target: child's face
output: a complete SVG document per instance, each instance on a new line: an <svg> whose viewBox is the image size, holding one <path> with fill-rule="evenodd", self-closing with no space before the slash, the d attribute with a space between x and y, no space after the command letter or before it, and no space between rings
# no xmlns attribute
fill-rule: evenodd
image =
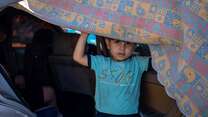
<svg viewBox="0 0 208 117"><path fill-rule="evenodd" d="M109 51L113 59L116 60L121 61L126 59L130 57L132 54L135 48L135 44L133 43L123 41L111 39L112 40L106 40L108 41L107 44Z"/></svg>

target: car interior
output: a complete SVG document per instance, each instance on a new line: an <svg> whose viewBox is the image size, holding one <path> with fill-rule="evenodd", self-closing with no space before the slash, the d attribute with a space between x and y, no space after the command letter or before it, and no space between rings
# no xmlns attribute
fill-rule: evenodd
<svg viewBox="0 0 208 117"><path fill-rule="evenodd" d="M0 12L0 34L5 36L0 36L0 63L8 73L8 75L11 79L11 84L13 84L12 90L22 99L28 104L27 108L33 111L38 110L38 108L50 105L56 106L62 115L64 117L75 117L84 116L91 117L95 116L95 104L94 100L95 86L95 75L94 71L77 63L72 59L73 51L80 34L77 32L71 32L62 28L36 18L22 11L20 11L14 8L9 7ZM183 115L178 108L175 100L168 96L164 88L157 79L157 73L151 65L151 60L150 62L148 71L143 74L142 78L140 102L140 112L143 117L181 117ZM106 45L102 36L94 35L88 42L85 53L90 54L100 54L108 56ZM35 33L43 29L49 31L48 37L44 36L40 36L41 42L38 42L38 47L30 49L30 53L27 56L34 57L29 60L26 57L27 49L33 42ZM142 56L152 57L147 44L138 44L134 54ZM40 100L36 102L38 106L32 104L33 100L31 101L27 95L31 94L31 90L33 95L36 94ZM46 90L46 94L42 94L41 89L43 85L50 86L50 90ZM40 80L33 80L27 81L26 77L39 77ZM14 20L11 20L14 16L19 15L17 20L21 23L14 24ZM43 102L41 98L50 98L49 101ZM22 22L21 20L27 21L32 18L32 21L27 23ZM33 25L40 28L31 28L25 28ZM29 87L29 93L26 93L26 87ZM46 31L38 34L46 35ZM22 28L23 31L13 31L15 30L19 30ZM46 43L41 47L40 47L42 43ZM29 17L28 19L24 19L25 17ZM0 94L3 92L0 89ZM2 70L0 74L3 74ZM43 81L43 84L39 83Z"/></svg>

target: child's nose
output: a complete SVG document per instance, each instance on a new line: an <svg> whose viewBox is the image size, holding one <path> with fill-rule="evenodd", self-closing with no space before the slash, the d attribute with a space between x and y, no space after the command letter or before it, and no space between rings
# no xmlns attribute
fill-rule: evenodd
<svg viewBox="0 0 208 117"><path fill-rule="evenodd" d="M126 43L124 42L120 42L120 49L123 50L125 49Z"/></svg>

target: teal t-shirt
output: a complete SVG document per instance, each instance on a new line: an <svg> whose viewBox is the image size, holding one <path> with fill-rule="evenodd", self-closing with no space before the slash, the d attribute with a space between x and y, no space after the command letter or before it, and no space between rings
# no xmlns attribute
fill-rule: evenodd
<svg viewBox="0 0 208 117"><path fill-rule="evenodd" d="M90 63L91 69L95 70L96 78L96 89L95 93L96 109L100 112L117 115L121 115L134 114L138 113L138 109L140 92L140 84L142 73L147 70L148 66L148 58L141 57L137 56L130 57L130 58L124 61L116 61L110 58L111 57L106 57L98 55L95 56L91 55L90 57L91 65Z"/></svg>

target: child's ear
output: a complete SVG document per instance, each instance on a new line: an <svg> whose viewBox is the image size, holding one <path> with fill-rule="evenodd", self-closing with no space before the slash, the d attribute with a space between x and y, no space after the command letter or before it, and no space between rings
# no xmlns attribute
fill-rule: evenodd
<svg viewBox="0 0 208 117"><path fill-rule="evenodd" d="M105 38L105 42L107 46L107 49L110 50L110 45L109 47L110 40Z"/></svg>

